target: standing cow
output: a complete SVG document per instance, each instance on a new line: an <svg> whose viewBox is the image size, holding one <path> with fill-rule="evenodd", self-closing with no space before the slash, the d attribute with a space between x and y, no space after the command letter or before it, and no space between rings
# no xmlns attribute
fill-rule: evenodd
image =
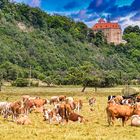
<svg viewBox="0 0 140 140"><path fill-rule="evenodd" d="M108 105L106 109L108 121L109 126L110 125L112 121L113 126L114 124L115 118L118 118L116 119L120 118L122 119L122 123L123 127L124 125L129 118L134 114L134 106L122 105L118 104L114 104L114 102L110 101L109 103L108 101Z"/></svg>

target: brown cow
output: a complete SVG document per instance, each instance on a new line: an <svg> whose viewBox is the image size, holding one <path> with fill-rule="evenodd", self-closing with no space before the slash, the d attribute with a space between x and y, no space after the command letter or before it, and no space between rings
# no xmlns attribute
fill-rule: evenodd
<svg viewBox="0 0 140 140"><path fill-rule="evenodd" d="M58 96L52 96L50 100L50 105L53 104L54 105L59 103L59 101L60 101Z"/></svg>
<svg viewBox="0 0 140 140"><path fill-rule="evenodd" d="M24 103L24 104L26 111L26 115L34 109L37 108L36 112L37 110L37 112L41 112L44 110L40 108L44 107L42 106L48 103L48 100L46 99L42 99L38 98L40 99L27 99Z"/></svg>
<svg viewBox="0 0 140 140"><path fill-rule="evenodd" d="M76 122L74 121L79 121L80 123L85 122L85 121L84 117L76 113L72 112L71 114L70 112L69 119L69 120L73 121Z"/></svg>
<svg viewBox="0 0 140 140"><path fill-rule="evenodd" d="M15 120L19 115L20 114L24 114L25 113L25 109L22 102L21 101L17 101L10 104L10 109L12 112L12 117L14 121L15 121Z"/></svg>
<svg viewBox="0 0 140 140"><path fill-rule="evenodd" d="M68 102L70 105L72 109L73 110L78 111L78 114L82 108L83 105L82 100L78 99L80 100L75 100L72 102Z"/></svg>
<svg viewBox="0 0 140 140"><path fill-rule="evenodd" d="M58 104L55 108L57 109L58 113L62 118L62 122L64 122L65 119L67 123L68 121L69 116L72 111L72 109L70 105L71 104L65 103L60 103L62 104Z"/></svg>
<svg viewBox="0 0 140 140"><path fill-rule="evenodd" d="M66 100L66 96L65 95L61 95L57 98L59 98L59 101L65 101Z"/></svg>
<svg viewBox="0 0 140 140"><path fill-rule="evenodd" d="M48 103L47 99L33 99L35 100L30 99L35 103L33 104L37 107L41 107L46 104Z"/></svg>
<svg viewBox="0 0 140 140"><path fill-rule="evenodd" d="M91 98L88 100L89 104L91 107L95 104L96 100L93 96L92 98Z"/></svg>
<svg viewBox="0 0 140 140"><path fill-rule="evenodd" d="M24 104L25 109L25 113L27 116L29 112L30 114L33 109L35 109L35 106L33 98L32 100L28 99L26 100L25 100L23 104Z"/></svg>
<svg viewBox="0 0 140 140"><path fill-rule="evenodd" d="M114 124L115 118L121 118L122 119L122 123L123 127L124 125L129 118L134 114L134 106L123 105L115 104L111 102L109 102L107 108L106 109L108 120L108 124L110 125L112 121L113 126Z"/></svg>

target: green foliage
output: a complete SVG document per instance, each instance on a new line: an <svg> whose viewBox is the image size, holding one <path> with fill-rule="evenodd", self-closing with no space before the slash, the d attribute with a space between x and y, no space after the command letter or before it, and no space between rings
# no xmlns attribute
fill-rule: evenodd
<svg viewBox="0 0 140 140"><path fill-rule="evenodd" d="M124 33L124 34L135 33L140 35L140 28L137 24L136 26L132 27L134 26L129 26L125 28Z"/></svg>
<svg viewBox="0 0 140 140"><path fill-rule="evenodd" d="M104 35L102 31L98 31L95 36L96 38L95 45L99 47L102 47L100 46L104 45L105 41L105 39Z"/></svg>
<svg viewBox="0 0 140 140"><path fill-rule="evenodd" d="M53 83L56 84L62 84L66 85L71 84L77 85L98 86L102 87L107 86L113 86L116 84L122 84L127 79L131 80L139 78L140 68L140 42L139 27L129 27L125 29L125 33L124 38L128 43L124 46L123 44L116 46L113 44L107 44L102 32L94 34L93 30L89 29L84 23L80 22L75 22L70 18L62 16L56 14L50 15L42 11L38 8L32 8L24 4L14 4L3 0L2 2L1 0L0 15L0 70L5 80L15 80L18 78L29 78L29 71L30 65L32 68L32 78L35 78L46 81L49 84Z"/></svg>
<svg viewBox="0 0 140 140"><path fill-rule="evenodd" d="M12 84L12 86L21 87L27 87L29 85L29 81L27 79L19 78L15 80Z"/></svg>

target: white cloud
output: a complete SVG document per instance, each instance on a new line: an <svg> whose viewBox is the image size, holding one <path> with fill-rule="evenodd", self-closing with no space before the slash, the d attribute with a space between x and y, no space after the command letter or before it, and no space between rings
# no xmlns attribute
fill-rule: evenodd
<svg viewBox="0 0 140 140"><path fill-rule="evenodd" d="M33 0L30 2L30 6L35 7L39 7L41 2L41 0Z"/></svg>

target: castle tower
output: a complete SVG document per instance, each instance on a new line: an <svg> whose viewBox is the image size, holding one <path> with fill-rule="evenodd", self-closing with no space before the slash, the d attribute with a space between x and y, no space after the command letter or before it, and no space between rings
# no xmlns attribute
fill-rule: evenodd
<svg viewBox="0 0 140 140"><path fill-rule="evenodd" d="M93 29L95 33L101 30L104 34L104 35L106 38L108 43L114 43L116 45L120 44L122 41L122 31L120 25L117 23L107 22L103 19L101 19L103 18L99 19L98 23L97 23L91 28Z"/></svg>

